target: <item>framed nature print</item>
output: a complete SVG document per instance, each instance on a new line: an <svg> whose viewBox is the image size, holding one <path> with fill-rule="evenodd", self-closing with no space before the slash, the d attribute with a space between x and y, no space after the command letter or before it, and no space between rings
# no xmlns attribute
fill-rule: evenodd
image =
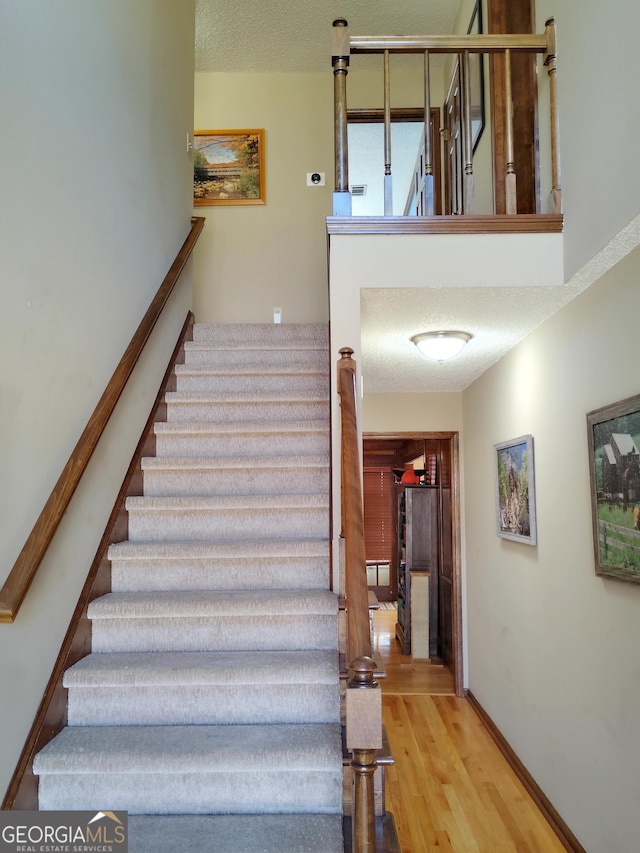
<svg viewBox="0 0 640 853"><path fill-rule="evenodd" d="M640 394L588 413L587 418L593 532L596 574L640 584Z"/></svg>
<svg viewBox="0 0 640 853"><path fill-rule="evenodd" d="M244 130L202 130L194 132L194 206L229 205L250 205L265 204L264 129L248 129Z"/></svg>
<svg viewBox="0 0 640 853"><path fill-rule="evenodd" d="M525 435L508 441L494 445L495 459L495 479L496 525L497 535L503 538L531 545L536 545L536 520L534 466L533 439L532 435Z"/></svg>

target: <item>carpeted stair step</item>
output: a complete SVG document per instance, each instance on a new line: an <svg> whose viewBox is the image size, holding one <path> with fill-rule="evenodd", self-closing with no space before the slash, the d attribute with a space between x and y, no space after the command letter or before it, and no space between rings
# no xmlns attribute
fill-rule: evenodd
<svg viewBox="0 0 640 853"><path fill-rule="evenodd" d="M264 350L275 348L303 349L320 347L328 349L328 325L324 324L231 324L195 324L193 328L193 341L213 343L217 346L225 346L235 349L246 348Z"/></svg>
<svg viewBox="0 0 640 853"><path fill-rule="evenodd" d="M272 423L278 421L323 420L328 423L329 413L329 402L325 393L309 391L302 394L279 395L278 400L267 394L217 394L202 392L166 392L167 422L192 422L209 421L213 424L218 423L231 423L238 424L242 430L242 423L261 421Z"/></svg>
<svg viewBox="0 0 640 853"><path fill-rule="evenodd" d="M154 425L157 456L170 456L179 457L194 456L214 458L229 456L245 455L252 458L288 454L296 456L330 454L330 435L327 420L317 421L307 421L244 423L240 426L234 423L214 424L207 422L178 423L159 422Z"/></svg>
<svg viewBox="0 0 640 853"><path fill-rule="evenodd" d="M266 813L340 813L342 806L341 728L339 724L305 724L301 725L197 726L125 726L67 727L35 757L34 772L40 775L39 790L40 810L95 809L95 803L107 803L110 810L128 810L131 814Z"/></svg>
<svg viewBox="0 0 640 853"><path fill-rule="evenodd" d="M197 497L128 497L125 505L129 515L129 540L137 541L213 540L217 538L227 540L254 538L259 539L303 539L328 537L329 525L329 502L327 493L312 495L253 495Z"/></svg>
<svg viewBox="0 0 640 853"><path fill-rule="evenodd" d="M327 456L293 456L277 457L273 456L260 459L244 457L218 458L213 459L192 457L181 458L155 457L142 458L141 465L144 474L144 496L212 496L219 495L316 494L329 491L329 462Z"/></svg>
<svg viewBox="0 0 640 853"><path fill-rule="evenodd" d="M111 562L112 592L140 591L209 590L227 591L256 589L256 585L272 590L295 589L329 589L329 544L327 540L281 541L136 543L125 541L109 546L108 557Z"/></svg>
<svg viewBox="0 0 640 853"><path fill-rule="evenodd" d="M340 721L338 653L334 650L309 650L311 651L115 653L92 654L82 659L65 673L63 683L68 690L68 724L72 726L98 725L207 725L320 723Z"/></svg>
<svg viewBox="0 0 640 853"><path fill-rule="evenodd" d="M184 343L184 364L192 366L206 366L227 367L239 370L244 369L255 369L256 364L266 368L288 368L297 370L312 369L320 369L327 373L329 372L329 351L327 345L314 348L303 348L283 345L276 348L263 348L257 345L238 348L225 344L216 345L215 342L199 341L189 341Z"/></svg>
<svg viewBox="0 0 640 853"><path fill-rule="evenodd" d="M227 369L223 370L199 366L177 365L175 369L176 375L176 392L198 392L218 394L269 394L276 398L287 395L307 393L311 391L329 396L329 377L326 371L319 372L311 370L300 371L265 371L256 369L239 371Z"/></svg>
<svg viewBox="0 0 640 853"><path fill-rule="evenodd" d="M345 853L342 832L342 817L338 815L298 814L293 815L212 815L153 816L133 815L128 819L129 847L132 853L175 853L182 850L192 853L308 853L312 850L316 853Z"/></svg>
<svg viewBox="0 0 640 853"><path fill-rule="evenodd" d="M88 608L88 616L92 621L92 650L97 653L131 651L147 652L166 651L242 651L336 649L338 645L338 598L327 590L290 591L256 590L223 592L202 591L110 593L91 602Z"/></svg>

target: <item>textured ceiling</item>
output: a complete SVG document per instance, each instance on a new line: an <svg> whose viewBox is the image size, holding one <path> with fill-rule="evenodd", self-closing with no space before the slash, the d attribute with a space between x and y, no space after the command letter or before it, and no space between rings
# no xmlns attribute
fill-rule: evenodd
<svg viewBox="0 0 640 853"><path fill-rule="evenodd" d="M638 216L589 261L568 283L560 287L478 288L423 288L365 289L361 291L362 330L361 337L362 352L361 359L364 391L368 393L462 391L544 321L581 293L629 253L640 246L640 216ZM440 329L456 329L470 332L474 336L457 358L442 364L425 359L409 339L417 333Z"/></svg>
<svg viewBox="0 0 640 853"><path fill-rule="evenodd" d="M332 0L208 0L196 0L196 71L292 72L331 71L331 28L333 20L344 17L349 23L350 32L355 35L407 35L451 33L459 7L459 0Z"/></svg>

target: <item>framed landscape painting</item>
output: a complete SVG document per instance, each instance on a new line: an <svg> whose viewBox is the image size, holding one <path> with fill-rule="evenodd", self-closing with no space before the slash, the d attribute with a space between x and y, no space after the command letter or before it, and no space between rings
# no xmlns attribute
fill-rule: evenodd
<svg viewBox="0 0 640 853"><path fill-rule="evenodd" d="M194 132L194 206L233 205L256 205L265 203L264 129L248 129L244 130L202 130Z"/></svg>
<svg viewBox="0 0 640 853"><path fill-rule="evenodd" d="M587 418L593 532L596 574L634 583L640 582L640 394L619 402L588 413Z"/></svg>
<svg viewBox="0 0 640 853"><path fill-rule="evenodd" d="M497 535L503 538L535 546L537 540L533 448L533 437L529 434L514 439L494 445L495 457L495 479L496 527Z"/></svg>

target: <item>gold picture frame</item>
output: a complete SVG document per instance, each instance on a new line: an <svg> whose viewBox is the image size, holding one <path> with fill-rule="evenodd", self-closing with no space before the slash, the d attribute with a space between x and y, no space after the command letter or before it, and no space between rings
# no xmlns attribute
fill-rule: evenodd
<svg viewBox="0 0 640 853"><path fill-rule="evenodd" d="M194 206L240 205L265 205L264 129L244 129L240 130L194 130L194 200Z"/></svg>

